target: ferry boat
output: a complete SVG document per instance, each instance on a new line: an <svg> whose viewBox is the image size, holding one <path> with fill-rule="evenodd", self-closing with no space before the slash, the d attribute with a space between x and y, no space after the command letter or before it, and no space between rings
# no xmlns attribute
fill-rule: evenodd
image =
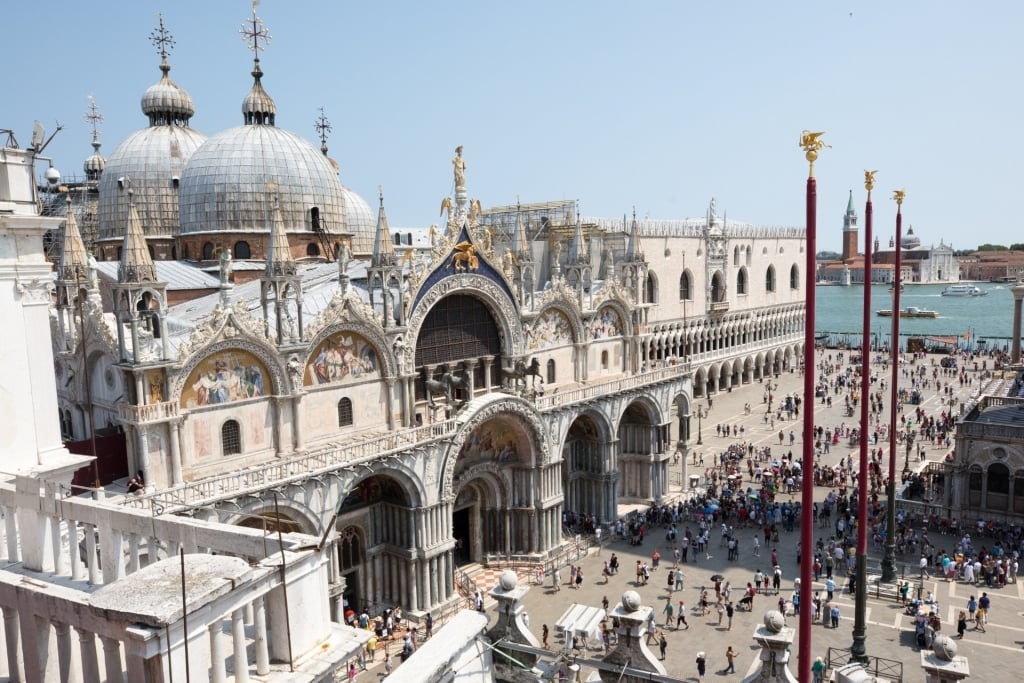
<svg viewBox="0 0 1024 683"><path fill-rule="evenodd" d="M933 310L916 307L907 307L900 310L900 318L939 318L938 312ZM883 317L892 317L894 312L890 309L883 309L876 311L876 315Z"/></svg>
<svg viewBox="0 0 1024 683"><path fill-rule="evenodd" d="M974 285L966 284L954 284L946 287L941 293L942 296L967 297L984 296L989 293Z"/></svg>

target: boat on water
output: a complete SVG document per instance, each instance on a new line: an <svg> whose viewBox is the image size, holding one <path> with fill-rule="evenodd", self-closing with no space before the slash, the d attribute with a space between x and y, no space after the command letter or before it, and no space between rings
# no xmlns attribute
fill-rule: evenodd
<svg viewBox="0 0 1024 683"><path fill-rule="evenodd" d="M939 318L938 312L933 310L910 306L900 310L900 318ZM892 317L894 312L890 309L883 309L876 311L876 315L883 317Z"/></svg>
<svg viewBox="0 0 1024 683"><path fill-rule="evenodd" d="M974 285L966 284L954 284L946 287L941 293L942 296L964 297L985 296L988 292Z"/></svg>
<svg viewBox="0 0 1024 683"><path fill-rule="evenodd" d="M890 285L888 289L890 293L894 291L895 289L895 285ZM905 286L902 282L900 285L900 292L902 292L905 290Z"/></svg>

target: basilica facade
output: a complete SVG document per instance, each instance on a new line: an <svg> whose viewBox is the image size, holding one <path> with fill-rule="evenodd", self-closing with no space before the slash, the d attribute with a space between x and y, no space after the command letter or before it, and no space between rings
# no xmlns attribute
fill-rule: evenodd
<svg viewBox="0 0 1024 683"><path fill-rule="evenodd" d="M160 81L142 100L151 125L116 149L100 180L96 255L86 253L73 211L66 212L52 321L60 419L68 439L82 439L103 424L124 431L131 471L142 471L147 491L125 504L272 531L280 529L318 536L331 548L331 599L336 610L399 604L414 615L438 609L456 597L455 568L460 563L515 558L543 561L566 544L562 519L571 511L614 521L620 503L665 500L686 462L695 420L716 393L795 370L801 356L805 312L804 231L725 222L712 201L704 218L674 221L584 217L575 203L554 202L487 208L469 192L461 146L452 160L452 189L423 249L402 245L388 225L383 195L375 212L342 184L322 137L320 148L275 127L276 104L265 89L258 58L239 127L205 138L191 131L192 100L170 78L163 48ZM160 269L167 262L215 271L218 285L173 304ZM116 278L100 278L105 259L117 263Z"/></svg>

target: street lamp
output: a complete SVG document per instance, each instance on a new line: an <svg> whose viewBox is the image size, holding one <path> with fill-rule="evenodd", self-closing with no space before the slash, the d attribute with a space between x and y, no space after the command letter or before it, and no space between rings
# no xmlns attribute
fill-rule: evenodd
<svg viewBox="0 0 1024 683"><path fill-rule="evenodd" d="M697 414L698 420L698 436L697 445L702 445L702 424L701 420L704 415L702 407L698 406L698 410Z"/></svg>

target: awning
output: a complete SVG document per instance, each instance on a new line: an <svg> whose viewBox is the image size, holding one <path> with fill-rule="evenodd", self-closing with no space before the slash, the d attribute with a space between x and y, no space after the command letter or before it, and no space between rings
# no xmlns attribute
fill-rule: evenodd
<svg viewBox="0 0 1024 683"><path fill-rule="evenodd" d="M555 623L555 632L564 632L569 635L581 635L591 638L598 634L600 625L606 615L602 608L573 603Z"/></svg>

